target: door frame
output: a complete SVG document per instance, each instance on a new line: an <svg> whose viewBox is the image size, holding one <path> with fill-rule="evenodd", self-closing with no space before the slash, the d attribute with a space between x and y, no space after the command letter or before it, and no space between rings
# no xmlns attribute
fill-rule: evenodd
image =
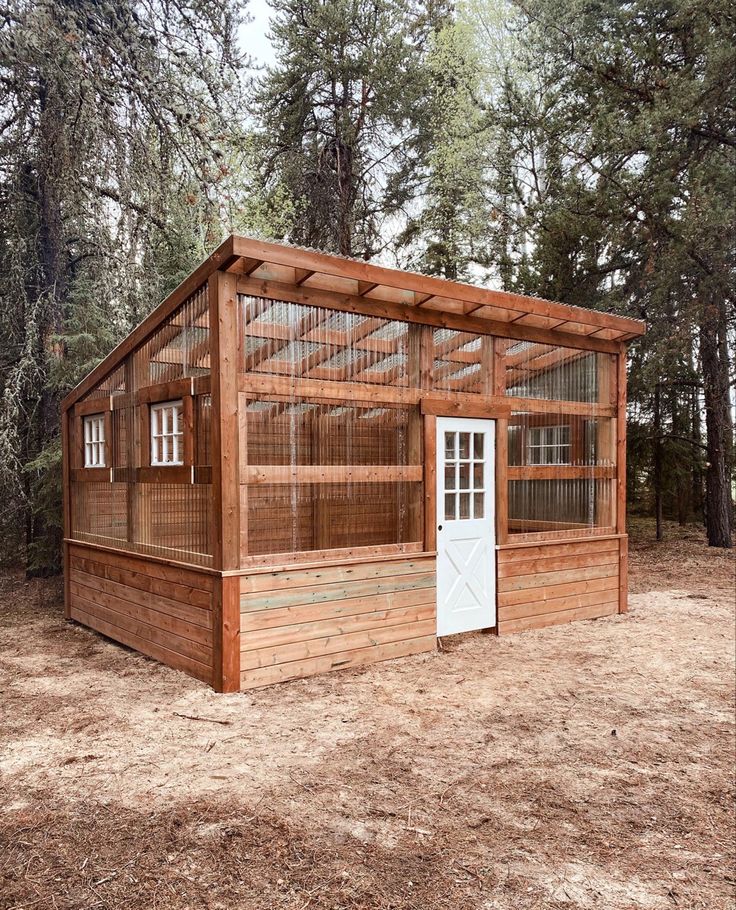
<svg viewBox="0 0 736 910"><path fill-rule="evenodd" d="M437 416L435 426L435 506L434 525L436 533L436 608L437 626L439 630L440 604L440 587L439 580L442 539L439 532L440 526L444 524L444 434L446 430L469 432L490 431L490 452L485 453L484 461L487 475L484 479L484 518L489 530L490 587L489 622L474 630L497 628L497 529L496 525L497 473L497 419L492 417L465 417L461 415ZM442 633L444 635L461 633Z"/></svg>

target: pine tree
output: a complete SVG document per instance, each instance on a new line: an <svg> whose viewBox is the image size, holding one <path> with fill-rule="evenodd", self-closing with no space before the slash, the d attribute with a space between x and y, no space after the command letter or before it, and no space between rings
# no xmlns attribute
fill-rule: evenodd
<svg viewBox="0 0 736 910"><path fill-rule="evenodd" d="M287 202L292 215L284 235L293 242L349 255L371 257L386 244L386 220L405 204L410 195L416 159L414 109L423 103L422 53L431 18L442 14L413 9L407 0L273 0L272 36L277 61L261 81L257 93L256 114L261 130L261 181L275 208Z"/></svg>
<svg viewBox="0 0 736 910"><path fill-rule="evenodd" d="M733 15L724 0L689 0L676 4L644 0L622 5L614 0L535 0L515 7L522 34L517 55L524 75L510 80L493 100L493 111L504 120L513 139L515 184L529 234L528 255L517 258L514 280L524 289L568 302L615 309L647 320L650 332L632 349L632 389L647 439L653 437L653 394L656 384L687 390L702 379L707 451L705 518L710 544L730 547L733 515L729 489L733 471L733 428L731 418L733 331L736 308L733 289L736 270L732 226L736 212L732 184L736 163L736 134L731 77L734 70ZM690 413L692 442L685 442L694 474L701 469L696 422ZM681 420L670 407L666 434L670 448Z"/></svg>
<svg viewBox="0 0 736 910"><path fill-rule="evenodd" d="M24 551L30 571L51 572L58 568L60 527L58 413L61 396L184 275L220 232L219 193L228 194L228 177L222 138L236 124L238 63L233 44L235 4L188 0L181 4L66 0L12 0L3 8L4 25L0 38L0 73L5 91L0 123L0 188L4 214L0 231L0 489L3 496L6 539L11 556Z"/></svg>
<svg viewBox="0 0 736 910"><path fill-rule="evenodd" d="M472 266L488 267L490 205L487 196L487 174L491 165L491 137L487 120L479 103L481 93L479 60L470 29L465 23L452 22L432 36L425 66L427 90L423 121L415 116L422 147L425 151L423 173L418 185L417 200L419 211L409 222L397 241L397 246L408 248L407 265L423 272L455 280L470 278Z"/></svg>

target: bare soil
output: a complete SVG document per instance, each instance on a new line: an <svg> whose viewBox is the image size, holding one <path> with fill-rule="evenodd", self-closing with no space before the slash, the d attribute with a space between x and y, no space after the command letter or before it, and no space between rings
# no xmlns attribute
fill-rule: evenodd
<svg viewBox="0 0 736 910"><path fill-rule="evenodd" d="M634 525L631 563L631 610L628 615L499 638L478 634L459 637L441 652L226 697L62 618L58 585L5 576L0 585L0 908L96 908L345 910L460 910L730 908L736 906L734 788L734 554L707 549L699 529L668 528L669 541L655 545L649 525Z"/></svg>

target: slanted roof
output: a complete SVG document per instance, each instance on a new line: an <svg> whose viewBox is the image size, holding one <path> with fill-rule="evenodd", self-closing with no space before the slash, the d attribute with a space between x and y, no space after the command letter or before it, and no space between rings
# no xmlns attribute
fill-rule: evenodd
<svg viewBox="0 0 736 910"><path fill-rule="evenodd" d="M254 279L273 279L305 287L340 292L382 302L400 303L422 309L453 313L521 326L527 326L613 341L627 341L644 333L645 327L642 321L590 309L549 301L534 297L482 288L474 285L381 266L358 260L294 246L234 236L234 253L238 260L227 271L242 273Z"/></svg>
<svg viewBox="0 0 736 910"><path fill-rule="evenodd" d="M482 288L469 284L384 267L366 262L294 246L232 235L139 325L64 399L63 408L68 408L91 389L150 335L153 330L219 269L239 276L238 292L300 303L318 303L371 315L428 322L436 326L462 327L529 341L611 351L646 330L643 321L533 297Z"/></svg>

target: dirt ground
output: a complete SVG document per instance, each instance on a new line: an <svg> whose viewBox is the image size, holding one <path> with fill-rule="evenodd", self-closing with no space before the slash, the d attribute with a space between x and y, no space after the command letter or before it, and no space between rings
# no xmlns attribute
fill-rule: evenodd
<svg viewBox="0 0 736 910"><path fill-rule="evenodd" d="M62 619L57 586L6 575L0 588L0 908L111 908L279 910L461 910L727 908L736 907L734 787L734 554L707 550L699 530L668 527L669 541L658 545L647 539L650 528L635 525L631 562L631 611L628 615L500 638L478 634L462 636L439 652L241 694L218 696L199 683Z"/></svg>

